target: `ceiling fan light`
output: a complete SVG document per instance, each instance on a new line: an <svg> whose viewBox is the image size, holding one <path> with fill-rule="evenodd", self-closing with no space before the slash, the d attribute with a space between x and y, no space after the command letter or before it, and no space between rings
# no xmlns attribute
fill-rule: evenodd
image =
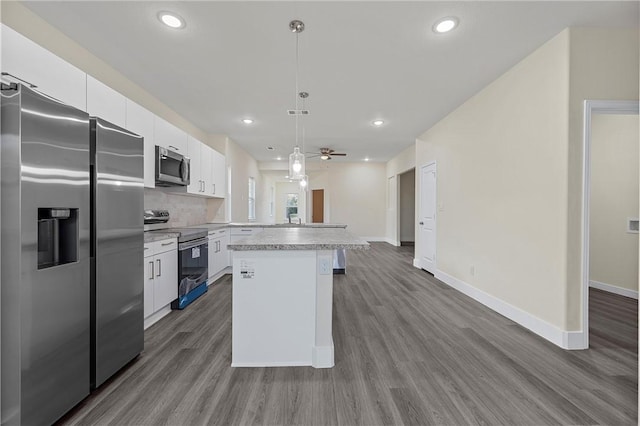
<svg viewBox="0 0 640 426"><path fill-rule="evenodd" d="M328 160L330 157L326 154L322 154L320 157L321 160Z"/></svg>

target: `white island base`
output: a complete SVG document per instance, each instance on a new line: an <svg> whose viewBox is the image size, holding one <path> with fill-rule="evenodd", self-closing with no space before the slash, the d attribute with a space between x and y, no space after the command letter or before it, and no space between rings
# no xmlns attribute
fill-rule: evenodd
<svg viewBox="0 0 640 426"><path fill-rule="evenodd" d="M312 366L316 368L330 368L334 366L334 348L332 336L333 260L333 250L251 250L233 252L232 334L232 367Z"/></svg>

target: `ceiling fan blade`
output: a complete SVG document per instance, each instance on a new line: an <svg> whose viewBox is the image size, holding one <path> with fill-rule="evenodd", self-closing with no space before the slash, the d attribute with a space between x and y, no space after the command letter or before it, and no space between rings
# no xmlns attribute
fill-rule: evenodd
<svg viewBox="0 0 640 426"><path fill-rule="evenodd" d="M314 155L308 155L305 157L309 158L312 158L321 156L323 154L319 154L315 153Z"/></svg>
<svg viewBox="0 0 640 426"><path fill-rule="evenodd" d="M331 156L347 156L347 154L345 153L332 153Z"/></svg>

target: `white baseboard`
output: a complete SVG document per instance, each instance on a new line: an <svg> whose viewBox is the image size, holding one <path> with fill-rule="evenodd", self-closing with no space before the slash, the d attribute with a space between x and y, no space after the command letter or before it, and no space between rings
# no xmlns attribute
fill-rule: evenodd
<svg viewBox="0 0 640 426"><path fill-rule="evenodd" d="M164 307L152 314L148 317L144 319L144 329L146 330L165 316L172 312L170 303Z"/></svg>
<svg viewBox="0 0 640 426"><path fill-rule="evenodd" d="M312 366L315 368L331 368L335 365L334 362L334 347L332 343L330 346L314 346L312 349Z"/></svg>
<svg viewBox="0 0 640 426"><path fill-rule="evenodd" d="M362 239L368 242L389 242L387 238L385 237L372 237L367 236L363 237L359 237Z"/></svg>
<svg viewBox="0 0 640 426"><path fill-rule="evenodd" d="M434 276L446 284L515 322L547 340L564 349L569 349L574 350L581 349L585 349L584 340L584 333L581 331L565 331L529 313L483 291L467 283L441 271L437 270Z"/></svg>
<svg viewBox="0 0 640 426"><path fill-rule="evenodd" d="M207 286L209 286L222 277L227 274L232 274L232 268L230 267L226 267L226 268L220 271L212 276L208 277L207 284Z"/></svg>
<svg viewBox="0 0 640 426"><path fill-rule="evenodd" d="M601 290L631 298L638 299L639 297L639 292L609 284L591 280L589 282L590 287L596 288Z"/></svg>
<svg viewBox="0 0 640 426"><path fill-rule="evenodd" d="M309 366L311 365L309 361L284 361L282 362L232 362L230 367L248 367L252 368L269 367L277 367L300 366Z"/></svg>
<svg viewBox="0 0 640 426"><path fill-rule="evenodd" d="M416 268L421 269L421 267L419 262L417 258L414 258L413 261L413 266Z"/></svg>
<svg viewBox="0 0 640 426"><path fill-rule="evenodd" d="M392 240L394 239L388 238L384 238L384 241L391 245L396 246L396 247L400 246L400 243L397 241Z"/></svg>

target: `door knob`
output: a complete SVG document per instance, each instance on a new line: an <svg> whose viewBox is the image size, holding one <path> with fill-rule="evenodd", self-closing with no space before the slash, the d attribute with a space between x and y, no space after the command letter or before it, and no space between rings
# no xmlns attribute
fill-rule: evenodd
<svg viewBox="0 0 640 426"><path fill-rule="evenodd" d="M424 222L420 221L422 222L419 222L419 225L424 225Z"/></svg>

